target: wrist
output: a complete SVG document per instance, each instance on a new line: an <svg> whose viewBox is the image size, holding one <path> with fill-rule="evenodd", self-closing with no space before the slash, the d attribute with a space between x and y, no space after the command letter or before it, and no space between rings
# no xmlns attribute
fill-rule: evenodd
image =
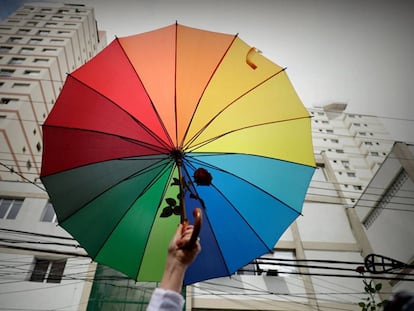
<svg viewBox="0 0 414 311"><path fill-rule="evenodd" d="M168 258L166 264L164 273L159 287L168 290L172 290L177 292L181 292L181 289L184 278L185 273L188 265L183 263L176 258Z"/></svg>

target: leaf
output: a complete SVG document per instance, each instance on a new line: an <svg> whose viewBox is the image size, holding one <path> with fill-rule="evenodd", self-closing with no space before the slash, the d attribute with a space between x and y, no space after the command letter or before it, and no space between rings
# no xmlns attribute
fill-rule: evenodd
<svg viewBox="0 0 414 311"><path fill-rule="evenodd" d="M382 288L382 283L379 283L375 285L375 287L376 291L380 291Z"/></svg>
<svg viewBox="0 0 414 311"><path fill-rule="evenodd" d="M178 178L173 178L173 183L172 181L171 186L177 185L178 187L180 184L180 182Z"/></svg>
<svg viewBox="0 0 414 311"><path fill-rule="evenodd" d="M364 308L366 306L364 302L360 302L358 305L362 308Z"/></svg>
<svg viewBox="0 0 414 311"><path fill-rule="evenodd" d="M181 206L179 205L175 207L174 206L173 213L176 215L181 215Z"/></svg>
<svg viewBox="0 0 414 311"><path fill-rule="evenodd" d="M166 198L165 200L169 206L175 206L177 205L177 201L175 199L171 198Z"/></svg>
<svg viewBox="0 0 414 311"><path fill-rule="evenodd" d="M172 215L173 213L173 209L169 206L168 206L164 208L160 216L160 217L165 218L166 218Z"/></svg>

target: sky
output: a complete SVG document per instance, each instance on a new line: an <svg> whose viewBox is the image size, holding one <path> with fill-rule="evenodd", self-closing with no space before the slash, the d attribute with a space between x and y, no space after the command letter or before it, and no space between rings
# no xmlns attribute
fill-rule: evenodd
<svg viewBox="0 0 414 311"><path fill-rule="evenodd" d="M80 3L94 7L99 29L107 31L107 42L112 41L116 36L121 37L160 28L177 22L184 25L214 31L236 34L248 44L261 50L263 55L280 65L287 68L287 72L299 96L306 107L316 107L335 102L348 104L346 112L379 116L395 140L414 143L414 2L409 0L381 1L373 0L232 0L75 0L71 2ZM21 2L23 0L0 0L0 8L8 4Z"/></svg>

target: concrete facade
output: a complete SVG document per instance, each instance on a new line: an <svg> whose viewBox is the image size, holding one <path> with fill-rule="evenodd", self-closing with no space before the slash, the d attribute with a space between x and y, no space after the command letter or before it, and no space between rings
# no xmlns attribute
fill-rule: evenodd
<svg viewBox="0 0 414 311"><path fill-rule="evenodd" d="M67 5L52 3L27 3L0 23L0 223L0 261L1 265L0 288L0 309L5 310L19 309L54 310L60 309L83 310L87 307L91 285L90 281L93 277L94 265L85 253L69 235L57 225L53 209L39 179L42 150L42 130L41 126L57 98L68 73L86 62L106 45L105 33L97 30L93 9L80 5Z"/></svg>

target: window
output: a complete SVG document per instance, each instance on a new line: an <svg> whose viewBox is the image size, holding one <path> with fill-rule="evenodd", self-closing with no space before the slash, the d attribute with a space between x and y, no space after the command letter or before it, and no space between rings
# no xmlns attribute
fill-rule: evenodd
<svg viewBox="0 0 414 311"><path fill-rule="evenodd" d="M26 34L30 32L30 29L18 29L17 33L20 34Z"/></svg>
<svg viewBox="0 0 414 311"><path fill-rule="evenodd" d="M337 139L331 139L331 142L334 143L339 143L339 140Z"/></svg>
<svg viewBox="0 0 414 311"><path fill-rule="evenodd" d="M42 52L56 52L57 50L58 49L52 48L43 48Z"/></svg>
<svg viewBox="0 0 414 311"><path fill-rule="evenodd" d="M349 168L350 164L350 162L345 160L341 160L341 162L343 166L343 167L348 168Z"/></svg>
<svg viewBox="0 0 414 311"><path fill-rule="evenodd" d="M341 153L341 154L345 152L343 151L345 150L339 149L334 150L337 152L335 153Z"/></svg>
<svg viewBox="0 0 414 311"><path fill-rule="evenodd" d="M33 282L61 283L62 278L66 263L66 259L56 260L52 260L39 258L35 258L33 270L29 280Z"/></svg>
<svg viewBox="0 0 414 311"><path fill-rule="evenodd" d="M23 38L21 37L10 37L7 41L7 42L16 43L20 42Z"/></svg>
<svg viewBox="0 0 414 311"><path fill-rule="evenodd" d="M31 38L28 43L33 45L40 44L41 44L41 43L43 40L44 39L36 38Z"/></svg>
<svg viewBox="0 0 414 311"><path fill-rule="evenodd" d="M364 145L368 146L372 146L373 144L373 143L369 141L365 141L364 144Z"/></svg>
<svg viewBox="0 0 414 311"><path fill-rule="evenodd" d="M16 219L17 215L18 214L23 203L23 199L14 199L0 198L0 219Z"/></svg>
<svg viewBox="0 0 414 311"><path fill-rule="evenodd" d="M30 83L13 83L12 88L26 88L30 87Z"/></svg>
<svg viewBox="0 0 414 311"><path fill-rule="evenodd" d="M39 141L36 145L36 148L39 153L41 150L41 144Z"/></svg>
<svg viewBox="0 0 414 311"><path fill-rule="evenodd" d="M39 30L37 33L37 35L47 35L51 32L48 30Z"/></svg>
<svg viewBox="0 0 414 311"><path fill-rule="evenodd" d="M9 62L9 64L14 64L12 65L21 64L27 59L21 57L13 57Z"/></svg>
<svg viewBox="0 0 414 311"><path fill-rule="evenodd" d="M37 58L32 61L35 63L47 63L49 60L50 59L44 58Z"/></svg>
<svg viewBox="0 0 414 311"><path fill-rule="evenodd" d="M28 47L22 47L19 52L19 54L30 54L34 52L34 48Z"/></svg>
<svg viewBox="0 0 414 311"><path fill-rule="evenodd" d="M0 77L11 77L12 75L15 71L16 70L10 69L6 69L2 68L4 69L0 69Z"/></svg>
<svg viewBox="0 0 414 311"><path fill-rule="evenodd" d="M353 185L354 190L362 191L360 190L362 190L362 186L360 185Z"/></svg>
<svg viewBox="0 0 414 311"><path fill-rule="evenodd" d="M353 172L347 172L347 176L350 177L356 177L356 174Z"/></svg>
<svg viewBox="0 0 414 311"><path fill-rule="evenodd" d="M295 255L293 251L285 250L278 250L271 253L266 254L259 258L258 261L260 271L265 272L267 276L280 276L286 273L296 272L296 268L294 266L296 263L295 259ZM290 266L285 263L291 264Z"/></svg>
<svg viewBox="0 0 414 311"><path fill-rule="evenodd" d="M276 276L280 276L284 274L288 274L297 270L293 265L295 264L295 256L293 251L278 250L271 253L266 254L255 260L251 262L236 272L239 275L257 275ZM287 262L292 265L286 265L286 261Z"/></svg>
<svg viewBox="0 0 414 311"><path fill-rule="evenodd" d="M57 222L57 218L52 204L49 202L48 202L43 210L42 215L40 220L43 222Z"/></svg>
<svg viewBox="0 0 414 311"><path fill-rule="evenodd" d="M9 53L12 49L12 47L10 46L0 46L0 53Z"/></svg>
<svg viewBox="0 0 414 311"><path fill-rule="evenodd" d="M25 70L24 73L24 75L35 76L41 75L40 74L40 70Z"/></svg>
<svg viewBox="0 0 414 311"><path fill-rule="evenodd" d="M39 22L32 21L28 21L26 24L26 26L30 26L33 27L37 25L38 23Z"/></svg>
<svg viewBox="0 0 414 311"><path fill-rule="evenodd" d="M2 97L0 100L0 104L12 104L13 102L17 102L20 100L16 98L10 98Z"/></svg>
<svg viewBox="0 0 414 311"><path fill-rule="evenodd" d="M45 24L45 27L49 27L48 28L52 27L56 27L59 25L57 23L53 22L49 22Z"/></svg>
<svg viewBox="0 0 414 311"><path fill-rule="evenodd" d="M373 151L369 153L371 154L369 155L374 156L379 156L379 153L374 151Z"/></svg>

